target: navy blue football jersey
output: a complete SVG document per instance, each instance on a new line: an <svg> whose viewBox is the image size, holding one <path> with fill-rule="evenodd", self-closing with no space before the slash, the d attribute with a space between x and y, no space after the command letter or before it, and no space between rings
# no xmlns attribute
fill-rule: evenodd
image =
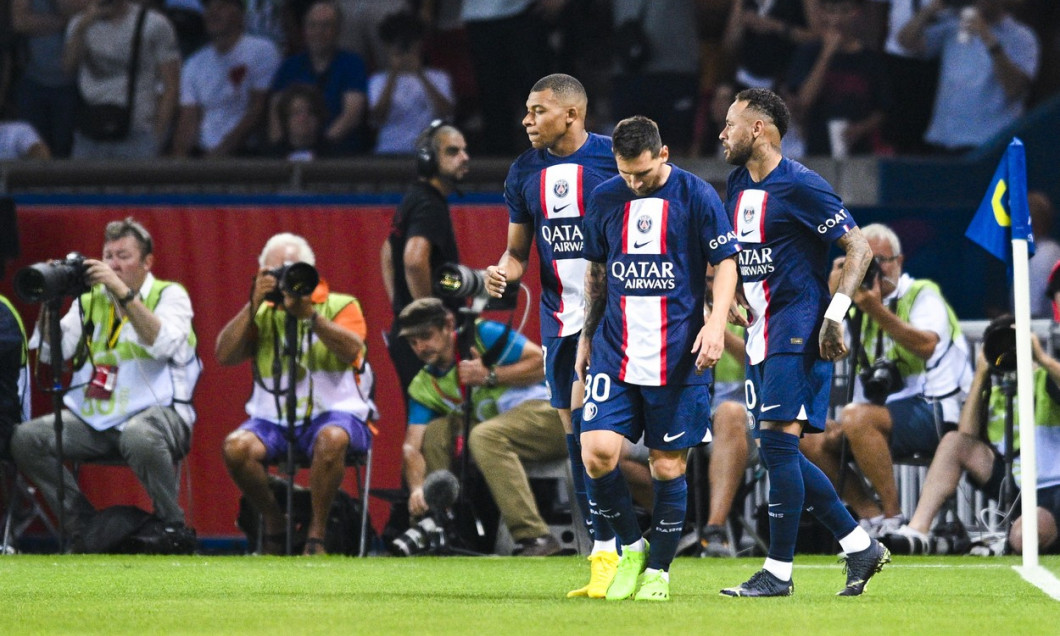
<svg viewBox="0 0 1060 636"><path fill-rule="evenodd" d="M729 175L727 208L742 248L739 261L743 290L753 312L747 334L747 354L750 364L757 364L773 353L817 353L819 329L830 298L827 283L830 244L855 227L856 223L830 185L821 177L798 162L786 158L760 183L753 182L746 168L739 167Z"/></svg>
<svg viewBox="0 0 1060 636"><path fill-rule="evenodd" d="M712 372L696 372L692 346L705 321L703 316L706 268L736 254L740 248L721 200L713 187L694 175L674 166L665 184L647 197L637 197L620 177L612 178L593 191L585 221L585 259L607 265L607 299L604 315L594 336L590 368L594 374L603 372L628 383L645 386L710 383Z"/></svg>
<svg viewBox="0 0 1060 636"><path fill-rule="evenodd" d="M542 338L569 336L580 332L584 321L583 287L586 264L582 254L584 240L582 224L590 193L601 183L618 173L609 137L590 133L588 139L576 152L564 157L557 156L544 149L530 149L523 153L511 166L505 182L505 196L511 223L533 224L535 240L540 260L542 295L540 318Z"/></svg>

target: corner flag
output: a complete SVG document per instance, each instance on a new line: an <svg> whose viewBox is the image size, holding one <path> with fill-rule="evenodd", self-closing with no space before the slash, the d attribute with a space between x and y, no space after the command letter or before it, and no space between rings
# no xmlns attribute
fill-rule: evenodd
<svg viewBox="0 0 1060 636"><path fill-rule="evenodd" d="M1028 255L1033 256L1035 249L1030 224L1027 194L1026 162L1024 145L1019 138L1013 138L1000 161L985 195L976 212L966 232L966 237L982 247L996 258L1006 263L1011 270L1013 263L1011 241L1016 238L1026 240Z"/></svg>
<svg viewBox="0 0 1060 636"><path fill-rule="evenodd" d="M1030 223L1027 193L1025 149L1019 138L1013 138L1004 154L987 191L966 233L967 237L1007 264L1013 291L1016 339L1017 377L1017 395L1033 396L1032 362L1031 333L1028 258L1035 252ZM1021 512L1025 522L1022 526L1023 566L1025 570L1038 570L1037 474L1036 430L1032 398L1018 402L1018 419L1020 423L1021 467Z"/></svg>

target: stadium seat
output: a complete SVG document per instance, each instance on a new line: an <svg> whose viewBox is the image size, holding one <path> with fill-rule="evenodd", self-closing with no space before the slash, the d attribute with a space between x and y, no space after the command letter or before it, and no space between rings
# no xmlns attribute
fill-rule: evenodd
<svg viewBox="0 0 1060 636"><path fill-rule="evenodd" d="M369 443L367 451L362 453L348 452L345 461L346 467L355 467L355 476L357 483L357 495L361 503L362 510L361 514L358 556L363 557L367 555L368 547L367 541L369 521L368 507L368 499L370 492L372 469L372 460L375 430L374 426L369 425ZM257 552L262 553L264 538L264 523L259 514L258 525L258 531ZM299 454L295 456L296 469L307 469L311 466L308 458ZM276 461L267 463L265 468L276 467L282 471L286 469L286 457ZM292 536L294 519L288 517L287 534ZM284 482L290 487L290 481L285 478Z"/></svg>

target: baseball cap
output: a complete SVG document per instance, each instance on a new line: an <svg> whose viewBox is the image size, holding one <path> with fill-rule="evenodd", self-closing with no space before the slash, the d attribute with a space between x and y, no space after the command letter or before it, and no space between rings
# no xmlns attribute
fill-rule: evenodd
<svg viewBox="0 0 1060 636"><path fill-rule="evenodd" d="M449 314L447 310L439 298L419 298L408 305L398 315L399 335L403 337L420 335L424 334L434 327L442 327L446 324Z"/></svg>

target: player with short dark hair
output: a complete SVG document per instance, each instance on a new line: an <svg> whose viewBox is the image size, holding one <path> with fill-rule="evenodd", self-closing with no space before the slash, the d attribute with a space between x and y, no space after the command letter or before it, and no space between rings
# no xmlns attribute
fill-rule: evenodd
<svg viewBox="0 0 1060 636"><path fill-rule="evenodd" d="M643 116L620 121L612 136L619 174L594 190L585 219L585 257L589 262L585 282L586 316L574 367L586 385L581 440L591 499L598 502L600 512L611 524L622 546L622 555L605 598L669 601L669 569L683 530L687 506L686 460L688 449L709 440L712 369L722 355L725 327L737 283L736 256L740 248L720 199L712 187L694 175L668 163L669 151L661 142L656 124ZM617 466L625 437L634 442L643 434L649 451L654 499L650 547L641 535L626 482ZM714 265L713 309L705 303L707 265Z"/></svg>
<svg viewBox="0 0 1060 636"><path fill-rule="evenodd" d="M571 75L553 74L540 79L531 89L523 122L532 146L512 163L504 187L510 218L507 249L496 266L488 268L487 288L493 296L500 297L508 283L517 283L524 274L534 237L541 263L541 339L551 406L558 409L565 429L578 503L594 543L590 557L591 577L588 585L571 591L568 596L604 597L618 561L613 531L590 507L584 484L585 473L578 442L581 385L575 383L574 360L584 315L582 289L586 265L582 255L583 240L582 225L590 193L596 186L617 173L610 138L585 131L587 97L583 85Z"/></svg>
<svg viewBox="0 0 1060 636"><path fill-rule="evenodd" d="M739 258L742 289L748 311L746 400L769 476L770 549L763 569L742 585L721 590L728 596L786 596L793 593L791 574L799 520L804 508L811 511L834 534L847 558L847 583L840 596L861 595L867 580L891 559L887 550L861 528L843 506L829 479L799 451L799 436L825 429L834 361L847 356L842 322L872 256L868 243L838 196L824 179L800 164L781 155L781 138L789 116L783 101L768 89L750 89L739 92L729 110L720 137L728 163L738 166L729 176L727 208L743 249ZM827 284L828 251L835 242L847 255L837 290L830 303Z"/></svg>

